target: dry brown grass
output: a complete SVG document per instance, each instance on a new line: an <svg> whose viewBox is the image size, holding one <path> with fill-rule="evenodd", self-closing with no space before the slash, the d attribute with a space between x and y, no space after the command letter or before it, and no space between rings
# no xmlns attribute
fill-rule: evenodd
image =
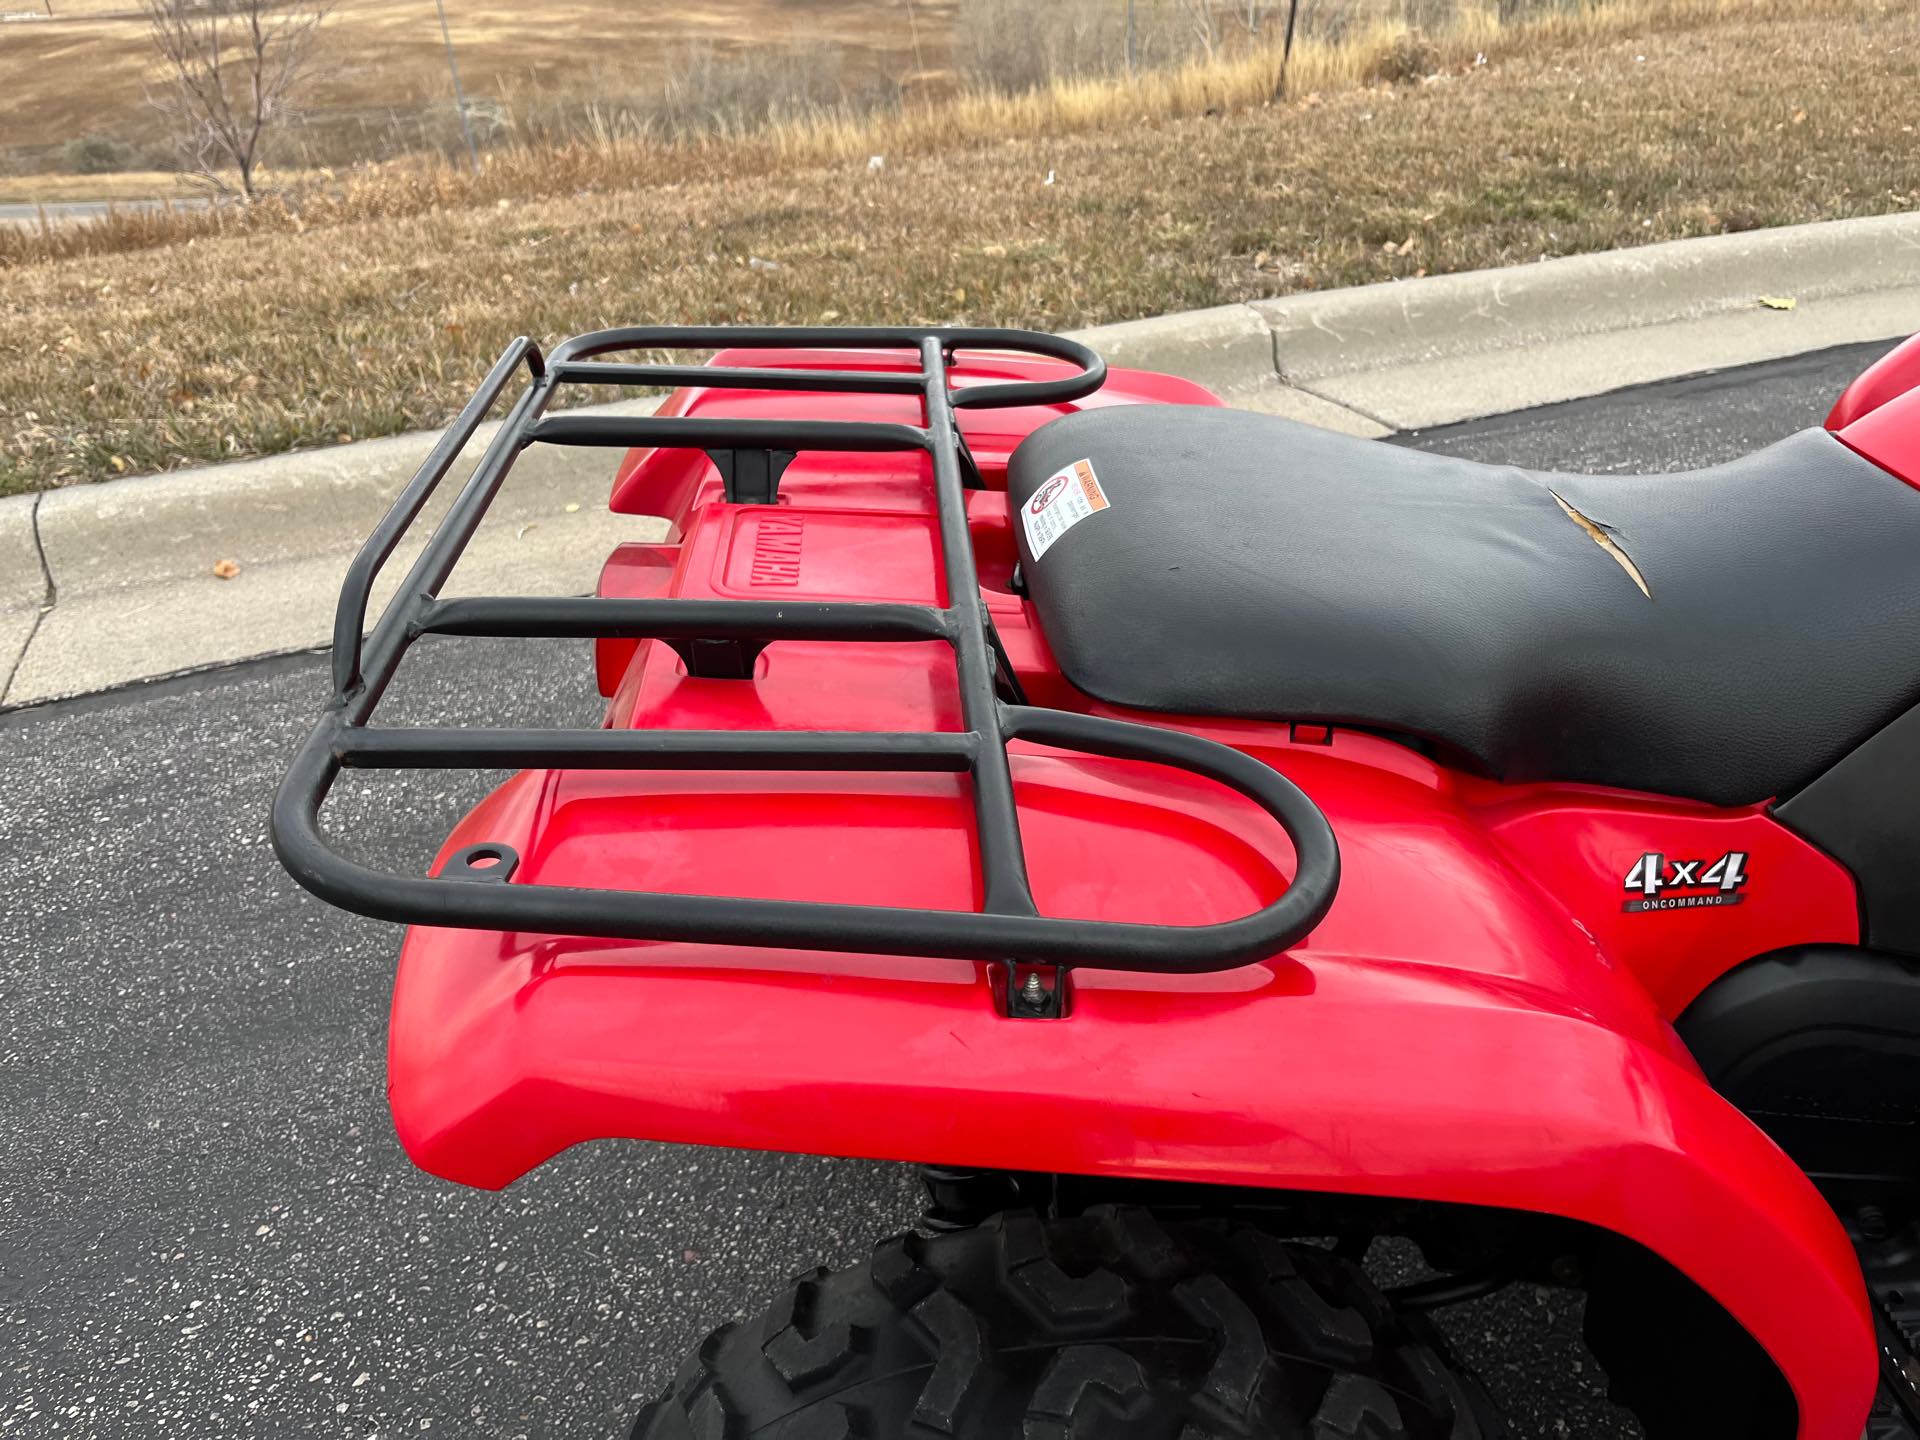
<svg viewBox="0 0 1920 1440"><path fill-rule="evenodd" d="M1126 14L1134 11L1137 56L1147 68L1183 59L1202 43L1193 23L1195 0L648 0L449 0L464 85L486 138L547 141L600 120L625 127L635 115L670 121L691 76L702 112L764 102L769 86L799 101L925 97L973 82L1014 90L1059 74L1109 73L1122 68ZM124 163L165 151L142 91L159 73L138 0L58 0L53 17L0 25L0 168L51 173L63 169L60 151L79 137L100 136L132 152ZM342 164L458 143L451 92L433 0L337 0L294 126L282 142L281 164ZM1305 0L1303 27L1315 37L1390 14L1447 12L1458 0ZM1240 38L1248 0L1204 0L1215 8L1212 41L1229 45ZM1285 0L1253 0L1254 12L1268 25ZM34 13L32 0L8 0L0 12ZM1505 0L1508 5L1559 5L1565 0Z"/></svg>
<svg viewBox="0 0 1920 1440"><path fill-rule="evenodd" d="M898 0L618 0L455 0L448 5L468 94L488 104L525 95L610 94L658 75L695 43L733 54L804 35L843 56L848 77L911 69L919 29L931 39L945 36L956 0L913 0L913 18ZM103 133L140 146L154 139L142 87L159 73L138 0L60 0L54 19L9 23L0 32L0 146L24 152L51 151L80 134ZM323 131L345 127L367 141L386 126L407 124L425 106L451 110L451 92L434 0L341 0L324 31L320 65L300 101ZM29 0L12 0L0 9L37 9Z"/></svg>
<svg viewBox="0 0 1920 1440"><path fill-rule="evenodd" d="M884 122L881 137L842 121L654 154L616 144L501 160L477 181L435 169L385 173L299 217L268 207L236 228L157 249L14 263L0 298L0 490L18 490L441 423L506 338L635 321L984 321L1066 327L1287 291L1496 264L1736 228L1901 209L1916 204L1914 102L1920 87L1920 25L1909 0L1675 0L1656 17L1568 20L1522 34L1487 30L1445 42L1438 76L1398 88L1339 89L1358 78L1327 63L1303 100L1263 105L1258 61L1153 80L1154 89L1067 85L1022 101L978 97Z"/></svg>

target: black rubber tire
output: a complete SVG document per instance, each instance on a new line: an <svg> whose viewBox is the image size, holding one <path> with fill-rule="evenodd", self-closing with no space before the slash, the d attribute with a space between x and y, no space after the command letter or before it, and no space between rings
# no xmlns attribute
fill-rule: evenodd
<svg viewBox="0 0 1920 1440"><path fill-rule="evenodd" d="M761 1319L715 1331L684 1364L670 1392L644 1409L631 1432L634 1440L1224 1440L1492 1440L1508 1434L1475 1384L1452 1368L1424 1320L1400 1316L1357 1267L1315 1246L1285 1243L1247 1227L1205 1223L1163 1225L1142 1209L1100 1207L1079 1218L1044 1223L1029 1212L1008 1213L970 1231L889 1239L861 1266L802 1275Z"/></svg>

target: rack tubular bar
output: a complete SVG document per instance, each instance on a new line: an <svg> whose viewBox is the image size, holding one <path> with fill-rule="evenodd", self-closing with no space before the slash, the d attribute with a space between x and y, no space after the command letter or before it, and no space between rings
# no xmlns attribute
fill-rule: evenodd
<svg viewBox="0 0 1920 1440"><path fill-rule="evenodd" d="M681 386L788 391L918 394L924 379L918 372L795 370L754 367L717 367L695 365L627 364L607 362L568 362L551 367L557 382L627 386Z"/></svg>
<svg viewBox="0 0 1920 1440"><path fill-rule="evenodd" d="M689 417L560 415L542 419L525 430L525 440L562 445L628 448L635 446L717 446L808 451L866 452L921 451L930 447L928 431L898 423L831 421L789 421L731 418L709 420Z"/></svg>
<svg viewBox="0 0 1920 1440"><path fill-rule="evenodd" d="M276 794L271 831L283 864L305 887L340 907L398 923L1189 973L1229 968L1266 958L1296 943L1324 916L1339 883L1338 847L1324 814L1284 776L1235 749L1173 730L1001 702L969 535L957 408L1055 404L1091 393L1105 379L1102 361L1078 342L1020 331L981 329L631 327L566 340L549 358L525 338L511 345L354 558L335 614L334 697ZM981 910L951 911L573 888L517 883L482 885L381 873L340 856L322 834L320 812L342 770L527 768L944 773L968 775L983 893ZM437 594L524 447L537 444L924 453L930 462L948 604L944 607L890 603L477 597L443 600ZM372 713L410 647L425 634L690 640L943 641L954 653L963 726L948 732L713 732L373 726ZM1280 824L1294 848L1294 880L1272 904L1234 921L1183 927L1044 917L1036 912L1026 876L1007 747L1012 740L1066 751L1169 765L1211 778L1248 796ZM544 416L559 385L604 383L919 395L926 424L740 418ZM510 381L524 366L530 380L371 635L363 635L371 585ZM609 352L735 348L896 350L913 369L821 371L595 362ZM1075 374L950 388L949 359L958 349L1012 351L1067 361Z"/></svg>
<svg viewBox="0 0 1920 1440"><path fill-rule="evenodd" d="M970 732L776 732L344 727L332 750L344 766L361 768L477 769L510 766L518 768L794 770L963 773L971 769L981 738Z"/></svg>
<svg viewBox="0 0 1920 1440"><path fill-rule="evenodd" d="M344 695L361 684L362 635L374 579L515 373L525 364L537 381L544 370L540 355L530 339L521 336L509 346L350 563L336 609L332 649L335 691Z"/></svg>
<svg viewBox="0 0 1920 1440"><path fill-rule="evenodd" d="M868 641L951 640L952 631L946 612L932 607L889 603L837 602L793 603L721 600L512 597L471 597L435 601L423 608L414 628L420 633L519 638L786 639Z"/></svg>
<svg viewBox="0 0 1920 1440"><path fill-rule="evenodd" d="M1339 861L1331 827L1310 800L1276 771L1237 751L1189 736L1097 717L1014 708L1006 711L1015 734L1053 747L1171 764L1206 775L1246 794L1282 824L1295 845L1295 880L1275 902L1244 918L1209 925L1182 927L1002 914L586 889L530 884L485 885L390 875L347 860L332 851L319 831L318 804L340 768L329 731L323 744L302 749L275 801L272 829L282 861L300 883L333 904L380 920L451 927L985 960L1009 959L1130 971L1199 973L1234 968L1270 957L1302 938L1324 916L1337 884Z"/></svg>

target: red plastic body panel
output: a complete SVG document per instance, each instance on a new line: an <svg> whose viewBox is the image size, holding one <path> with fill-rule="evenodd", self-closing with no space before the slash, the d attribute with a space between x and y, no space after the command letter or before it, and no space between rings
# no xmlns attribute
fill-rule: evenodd
<svg viewBox="0 0 1920 1440"><path fill-rule="evenodd" d="M1476 816L1501 843L1512 863L1569 910L1604 951L1629 968L1663 1014L1674 1018L1712 981L1747 959L1785 943L1820 940L1854 944L1859 938L1856 885L1845 868L1774 822L1762 807L1727 809L1566 787L1503 787L1468 783L1467 792L1481 800ZM1673 858L1706 859L1739 852L1755 881L1742 892L1738 906L1635 913L1623 910L1623 877L1649 851Z"/></svg>
<svg viewBox="0 0 1920 1440"><path fill-rule="evenodd" d="M1872 411L1901 395L1920 387L1920 333L1904 341L1867 369L1848 386L1830 412L1825 427L1834 433L1843 430Z"/></svg>
<svg viewBox="0 0 1920 1440"><path fill-rule="evenodd" d="M1920 388L1915 388L1888 400L1837 432L1837 438L1852 449L1910 485L1920 486Z"/></svg>
<svg viewBox="0 0 1920 1440"><path fill-rule="evenodd" d="M1920 335L1913 336L1880 360L1851 385L1831 412L1826 425L1844 444L1907 483L1920 487Z"/></svg>
<svg viewBox="0 0 1920 1440"><path fill-rule="evenodd" d="M1114 369L1100 390L1081 400L1055 405L957 411L960 427L975 461L986 476L1003 475L1007 458L1022 439L1050 419L1081 409L1140 403L1220 405L1219 397L1191 382L1151 372ZM919 403L910 397L794 392L773 393L687 388L670 395L657 413L779 418L796 414L801 407L830 406L834 419L920 422ZM630 452L615 478L610 507L614 512L674 516L686 515L694 488L712 471L699 453L646 448ZM835 367L841 370L912 371L918 367L915 357L903 351L898 360L875 352L806 352L736 349L716 354L713 364L749 367ZM952 371L955 387L1058 375L1061 367L1032 357L966 356ZM893 478L899 462L864 462L849 467L887 482ZM859 505L858 496L841 491L843 503Z"/></svg>
<svg viewBox="0 0 1920 1440"><path fill-rule="evenodd" d="M1329 915L1301 946L1260 964L1206 977L1075 971L1065 1020L1008 1020L993 1005L985 967L968 962L417 929L408 936L394 998L389 1089L401 1140L422 1167L467 1184L501 1186L573 1143L622 1137L1012 1169L1137 1176L1431 1199L1559 1214L1628 1236L1664 1257L1713 1294L1774 1356L1798 1398L1804 1440L1858 1440L1875 1382L1877 1354L1859 1270L1840 1224L1795 1166L1702 1079L1669 1022L1712 979L1756 953L1792 943L1859 939L1850 877L1756 808L1724 809L1580 786L1506 786L1460 774L1388 739L1334 728L1132 715L1235 745L1289 775L1326 810L1342 848L1343 880ZM447 844L510 843L529 882L938 907L980 903L961 779L938 775L523 772L475 809ZM925 464L892 456L806 456L786 471L778 507L728 506L704 457L643 451L621 466L614 506L671 516L677 540L615 553L602 593L930 601L944 598ZM1248 800L1167 767L1014 747L1015 790L1036 900L1046 914L1184 923L1229 919L1267 902L1291 873L1285 837ZM630 642L598 654L610 726L771 730L957 728L951 653L941 644L775 644L762 653L752 682L690 678L667 646ZM1012 662L1034 702L1118 714L1073 690L1008 580L1014 554L1003 493L1005 459L1019 435L1054 412L963 414L988 487L969 498L981 583ZM1634 910L1626 878L1643 855L1704 864L1733 852L1745 857L1738 902ZM1105 402L1204 399L1183 382L1120 373ZM795 398L692 390L674 407L791 410ZM838 396L833 411L918 420L912 399ZM1021 368L998 360L963 366L963 375ZM784 357L845 367L849 356Z"/></svg>

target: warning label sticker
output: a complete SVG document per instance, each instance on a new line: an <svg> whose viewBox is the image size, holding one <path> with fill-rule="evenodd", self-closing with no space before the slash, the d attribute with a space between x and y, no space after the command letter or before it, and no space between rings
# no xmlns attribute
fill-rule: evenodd
<svg viewBox="0 0 1920 1440"><path fill-rule="evenodd" d="M1036 562L1067 530L1097 512L1109 508L1109 502L1096 477L1090 460L1082 459L1053 475L1038 488L1023 508L1023 521L1031 555Z"/></svg>

